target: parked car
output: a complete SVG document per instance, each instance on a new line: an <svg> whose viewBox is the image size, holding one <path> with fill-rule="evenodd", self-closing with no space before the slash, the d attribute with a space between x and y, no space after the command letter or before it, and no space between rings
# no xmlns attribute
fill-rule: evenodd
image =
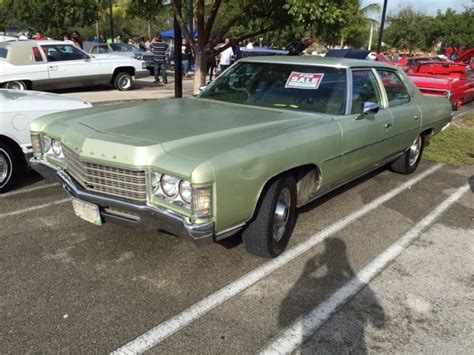
<svg viewBox="0 0 474 355"><path fill-rule="evenodd" d="M413 81L423 94L434 96L443 96L449 98L454 110L459 110L462 105L474 99L474 75L468 65L459 63L441 62L424 62L413 66L408 74Z"/></svg>
<svg viewBox="0 0 474 355"><path fill-rule="evenodd" d="M398 59L400 60L394 63L394 64L406 70L410 69L411 67L426 61L431 62L436 61L442 62L446 61L436 56L416 56L408 57L410 56L405 56Z"/></svg>
<svg viewBox="0 0 474 355"><path fill-rule="evenodd" d="M113 43L109 44L105 43L98 43L96 44L92 44L87 51L91 54L98 58L104 56L108 56L111 54L129 57L144 61L148 70L152 71L154 67L154 56L152 52L148 51L142 51L135 46L131 44L121 43Z"/></svg>
<svg viewBox="0 0 474 355"><path fill-rule="evenodd" d="M418 165L426 142L451 122L452 113L448 99L424 96L401 69L380 62L334 58L274 56L241 59L207 87L198 98L192 98L94 108L86 112L57 114L40 119L31 124L34 157L31 161L34 168L43 175L59 179L66 190L73 198L74 213L85 220L100 225L105 221L125 222L132 225L164 230L173 234L190 237L197 242L219 241L240 231L247 251L261 256L274 257L285 249L296 222L296 209L375 168L388 164L393 171L405 174L413 173ZM56 148L55 152L46 149L51 141Z"/></svg>
<svg viewBox="0 0 474 355"><path fill-rule="evenodd" d="M32 155L32 147L30 138L29 125L32 121L44 115L55 112L70 110L74 110L91 107L90 103L60 95L31 91L23 91L0 89L0 193L8 190L14 181L16 176L21 173L28 164L29 159Z"/></svg>
<svg viewBox="0 0 474 355"><path fill-rule="evenodd" d="M105 84L113 84L117 90L129 90L133 84L133 78L147 77L146 63L132 58L118 57L96 58L85 52L74 45L63 41L19 41L17 42L6 42L0 43L0 86L4 88L22 90L31 89L35 90L42 89L52 89Z"/></svg>

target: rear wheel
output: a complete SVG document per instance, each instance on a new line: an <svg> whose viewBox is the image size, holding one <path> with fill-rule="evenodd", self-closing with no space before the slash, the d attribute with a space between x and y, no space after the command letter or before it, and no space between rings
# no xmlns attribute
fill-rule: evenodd
<svg viewBox="0 0 474 355"><path fill-rule="evenodd" d="M407 151L393 162L392 162L390 167L392 171L403 174L409 174L413 173L416 169L421 159L422 154L424 146L424 137L420 134L415 140Z"/></svg>
<svg viewBox="0 0 474 355"><path fill-rule="evenodd" d="M16 158L13 151L5 144L0 142L0 193L5 192L9 187L15 176L17 172L19 163Z"/></svg>
<svg viewBox="0 0 474 355"><path fill-rule="evenodd" d="M114 79L114 86L117 90L121 91L125 91L129 90L132 86L133 82L132 76L129 73L125 72L120 72L118 73L117 73Z"/></svg>
<svg viewBox="0 0 474 355"><path fill-rule="evenodd" d="M3 85L5 89L20 90L27 90L27 86L25 82L23 81L9 81Z"/></svg>
<svg viewBox="0 0 474 355"><path fill-rule="evenodd" d="M246 228L242 233L243 242L248 252L261 257L275 257L282 253L286 247L293 230L296 220L296 184L295 179L291 176L285 175L273 181L266 190L260 202L255 215Z"/></svg>

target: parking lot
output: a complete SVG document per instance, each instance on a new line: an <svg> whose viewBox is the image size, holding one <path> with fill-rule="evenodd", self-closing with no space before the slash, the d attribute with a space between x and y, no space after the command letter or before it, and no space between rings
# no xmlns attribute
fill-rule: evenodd
<svg viewBox="0 0 474 355"><path fill-rule="evenodd" d="M431 349L461 352L473 345L470 335L474 330L472 245L474 217L474 166L456 168L423 161L414 175L404 176L380 169L334 192L299 211L298 222L287 252L272 262L246 254L239 235L215 245L199 248L191 242L160 232L144 232L112 224L97 227L75 217L68 197L58 184L45 181L30 171L12 192L0 197L0 216L1 312L0 331L4 353L34 352L133 353L148 350L153 353L221 353L290 352L296 350L325 353L353 352L415 352Z"/></svg>

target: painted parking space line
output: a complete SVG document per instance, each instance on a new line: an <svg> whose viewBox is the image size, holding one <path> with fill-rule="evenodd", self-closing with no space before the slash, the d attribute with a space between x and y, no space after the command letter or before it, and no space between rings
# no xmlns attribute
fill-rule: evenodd
<svg viewBox="0 0 474 355"><path fill-rule="evenodd" d="M299 318L290 326L281 332L279 336L268 345L260 354L290 354L325 323L341 307L346 303L354 296L376 276L390 263L396 258L425 230L442 214L446 211L466 193L470 189L469 185L464 185L440 204L421 220L397 241L393 244L361 270L350 280L309 313Z"/></svg>
<svg viewBox="0 0 474 355"><path fill-rule="evenodd" d="M244 275L238 279L201 300L164 322L158 325L126 344L114 351L112 354L133 354L142 353L151 348L194 321L200 318L222 304L254 284L309 250L313 247L367 214L412 186L441 168L443 164L437 164L367 204L362 208L357 211L352 213L336 222L319 232L313 235L305 241L288 250L276 258L269 261Z"/></svg>
<svg viewBox="0 0 474 355"><path fill-rule="evenodd" d="M61 185L58 183L50 183L52 184L48 184L34 187L28 188L23 189L10 192L0 195L0 198L3 198L12 196L16 195L30 192L40 190L49 188Z"/></svg>
<svg viewBox="0 0 474 355"><path fill-rule="evenodd" d="M61 204L72 200L70 198L66 198L64 199L63 199L35 206L14 211L1 214L0 215L0 219L2 219L8 217L26 213L45 208L52 206Z"/></svg>

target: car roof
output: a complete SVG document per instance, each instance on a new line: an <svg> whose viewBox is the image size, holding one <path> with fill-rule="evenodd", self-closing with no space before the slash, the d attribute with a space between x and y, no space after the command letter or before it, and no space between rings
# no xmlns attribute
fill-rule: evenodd
<svg viewBox="0 0 474 355"><path fill-rule="evenodd" d="M380 67L393 69L397 67L381 62L373 61L369 60L351 59L331 57L307 56L259 56L257 57L249 57L238 60L240 62L270 63L283 64L312 65L325 66L343 68L366 67Z"/></svg>
<svg viewBox="0 0 474 355"><path fill-rule="evenodd" d="M8 42L0 42L0 46L3 47L11 47L9 48L18 47L31 47L32 44L43 44L54 45L72 45L72 43L63 41L55 40L42 40L38 41L32 40L18 40L20 41Z"/></svg>

